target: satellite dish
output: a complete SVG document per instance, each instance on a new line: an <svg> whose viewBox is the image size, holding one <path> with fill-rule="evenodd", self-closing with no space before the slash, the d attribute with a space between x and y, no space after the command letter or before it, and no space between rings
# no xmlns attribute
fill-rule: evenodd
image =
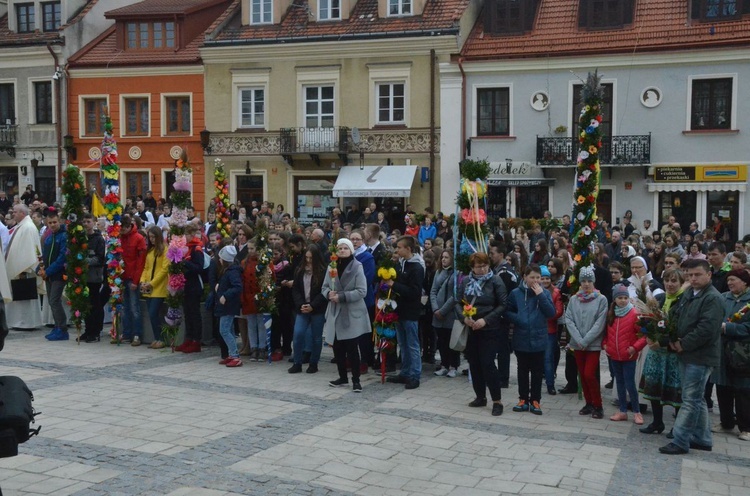
<svg viewBox="0 0 750 496"><path fill-rule="evenodd" d="M357 127L353 127L351 131L352 139L353 143L357 146L360 142L360 133L358 128Z"/></svg>

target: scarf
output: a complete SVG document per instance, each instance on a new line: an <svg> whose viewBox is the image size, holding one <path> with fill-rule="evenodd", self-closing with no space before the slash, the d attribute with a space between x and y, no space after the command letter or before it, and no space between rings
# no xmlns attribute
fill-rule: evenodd
<svg viewBox="0 0 750 496"><path fill-rule="evenodd" d="M478 277L472 272L471 274L465 290L465 295L479 297L483 296L482 288L485 282L491 279L494 275L493 271L489 271L485 276Z"/></svg>
<svg viewBox="0 0 750 496"><path fill-rule="evenodd" d="M666 294L665 301L662 307L663 310L668 314L671 307L683 293L684 290L681 287L678 292L672 295Z"/></svg>
<svg viewBox="0 0 750 496"><path fill-rule="evenodd" d="M615 305L614 312L616 317L624 317L632 308L633 310L633 304L629 302L628 303L625 307L621 307L617 305Z"/></svg>
<svg viewBox="0 0 750 496"><path fill-rule="evenodd" d="M597 298L600 294L599 290L594 290L594 291L590 293L586 293L581 290L579 290L576 294L576 296L579 300L580 301L584 303L592 301Z"/></svg>

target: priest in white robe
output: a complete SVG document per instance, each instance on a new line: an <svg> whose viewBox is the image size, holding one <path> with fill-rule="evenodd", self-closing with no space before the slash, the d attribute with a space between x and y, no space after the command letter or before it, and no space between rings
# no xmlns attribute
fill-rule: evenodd
<svg viewBox="0 0 750 496"><path fill-rule="evenodd" d="M16 225L11 232L11 236L5 256L7 276L10 281L21 278L22 273L28 278L36 278L38 294L45 294L44 281L36 275L36 270L39 264L39 257L41 253L41 247L39 233L29 214L27 205L19 204L13 206L13 214ZM31 330L42 326L42 316L39 298L29 300L13 301L6 306L6 315L8 327L13 328Z"/></svg>

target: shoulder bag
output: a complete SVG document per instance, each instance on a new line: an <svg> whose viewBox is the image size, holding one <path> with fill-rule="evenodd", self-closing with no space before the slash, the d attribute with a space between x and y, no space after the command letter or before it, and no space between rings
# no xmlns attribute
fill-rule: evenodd
<svg viewBox="0 0 750 496"><path fill-rule="evenodd" d="M451 334L449 345L450 348L456 351L465 351L469 333L468 327L464 324L462 319L456 319L453 324ZM471 301L471 305L474 305L476 299L476 295Z"/></svg>

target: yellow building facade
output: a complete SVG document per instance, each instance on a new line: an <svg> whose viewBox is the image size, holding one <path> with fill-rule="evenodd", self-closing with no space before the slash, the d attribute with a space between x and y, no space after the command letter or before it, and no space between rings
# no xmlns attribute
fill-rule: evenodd
<svg viewBox="0 0 750 496"><path fill-rule="evenodd" d="M301 20L296 18L298 7L290 6L286 15L268 15L269 23L252 23L257 2L238 2L217 23L200 52L205 65L206 131L204 135L207 197L213 189L211 168L217 158L223 162L229 178L231 201L247 205L253 200L265 200L284 205L286 210L305 223L328 217L334 205L345 211L355 204L362 210L373 201L381 211L402 211L410 203L416 211L435 204L440 190L440 131L438 66L459 50L460 31L468 32L477 14L468 2L440 0L422 5L395 3L423 9L420 15L379 18L385 0L361 0L351 3L348 15L339 10L340 19L311 22L313 14L325 18L320 6L310 3ZM397 177L409 194L405 198L376 185L373 167L405 167L389 177ZM345 191L337 191L336 181L345 167L352 181ZM443 21L445 7L459 8L460 15ZM430 23L431 29L414 29Z"/></svg>

